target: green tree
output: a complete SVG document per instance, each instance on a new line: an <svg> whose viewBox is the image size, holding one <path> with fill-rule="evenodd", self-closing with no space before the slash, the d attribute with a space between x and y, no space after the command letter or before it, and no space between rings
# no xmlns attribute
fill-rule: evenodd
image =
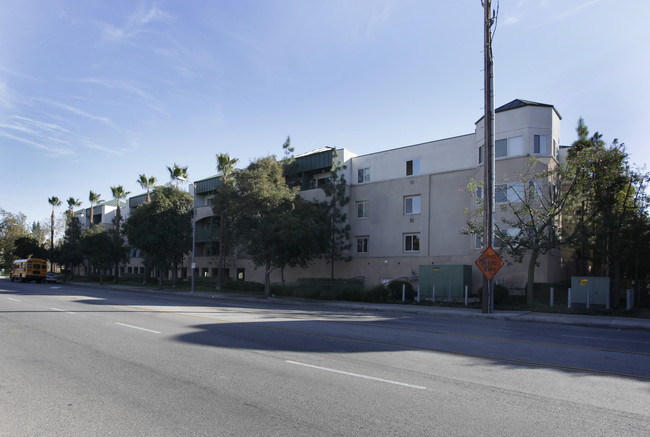
<svg viewBox="0 0 650 437"><path fill-rule="evenodd" d="M289 188L285 180L282 165L273 155L253 161L245 170L237 172L235 185L239 199L235 224L237 240L243 250L255 265L264 267L265 284L264 288L265 296L270 296L270 275L274 267L281 249L282 224L294 207L299 188Z"/></svg>
<svg viewBox="0 0 650 437"><path fill-rule="evenodd" d="M146 200L147 203L151 202L150 201L150 192L155 186L157 181L155 177L153 176L147 178L145 174L141 174L138 179L137 182L141 187L142 189L146 190L147 195Z"/></svg>
<svg viewBox="0 0 650 437"><path fill-rule="evenodd" d="M218 291L223 288L226 252L229 246L229 240L230 230L228 224L229 217L232 210L234 187L234 180L232 177L235 170L234 166L239 160L235 158L230 158L229 154L217 154L217 170L221 178L221 183L217 188L215 195L221 200L213 205L213 212L219 216L219 224L220 228L219 235L219 263L217 287Z"/></svg>
<svg viewBox="0 0 650 437"><path fill-rule="evenodd" d="M523 172L513 179L506 179L497 191L497 196L501 199L499 216L494 219L494 240L499 252L506 255L516 263L523 263L528 256L526 294L528 305L532 304L534 296L535 268L539 266L539 257L560 246L562 216L567 210L567 203L575 188L575 178L565 165L550 166L540 165L537 159L532 158ZM483 220L484 200L481 195L478 199L478 206L474 210L468 223L466 233L483 236ZM469 193L482 192L479 186L472 181L468 187Z"/></svg>
<svg viewBox="0 0 650 437"><path fill-rule="evenodd" d="M60 247L57 256L57 262L65 267L64 272L65 279L68 279L73 274L75 266L80 265L83 261L83 255L80 248L81 230L81 225L77 216L69 215L63 243Z"/></svg>
<svg viewBox="0 0 650 437"><path fill-rule="evenodd" d="M173 267L175 286L177 267L191 248L192 240L192 212L193 200L190 194L169 186L159 186L154 189L151 203L146 203L134 210L125 223L125 233L131 245L141 250L145 263L158 269L159 275L159 288L163 288L164 273Z"/></svg>
<svg viewBox="0 0 650 437"><path fill-rule="evenodd" d="M568 156L567 163L575 174L578 187L572 203L575 213L566 219L568 229L573 235L568 241L574 249L579 273L585 275L607 276L613 278L612 295L612 304L618 305L618 295L623 274L627 269L622 263L624 259L633 263L634 256L626 249L637 244L629 229L642 230L647 218L647 198L646 189L650 176L643 171L631 170L624 144L615 139L610 146L606 146L598 132L589 138L589 130L581 118L577 128L578 138L573 144ZM626 235L632 237L632 241L623 239ZM645 235L642 231L639 235Z"/></svg>
<svg viewBox="0 0 650 437"><path fill-rule="evenodd" d="M100 279L100 283L103 284L104 272L108 270L112 267L114 260L113 254L114 240L105 229L103 225L98 225L86 231L82 236L80 240L80 251L88 260L91 266L95 267L99 271Z"/></svg>
<svg viewBox="0 0 650 437"><path fill-rule="evenodd" d="M94 206L104 201L102 200L101 199L101 195L90 190L89 195L89 201L91 206L90 209L90 224L91 228L94 224L93 222L94 218Z"/></svg>
<svg viewBox="0 0 650 437"><path fill-rule="evenodd" d="M48 254L48 250L40 245L39 245L37 240L31 236L24 236L19 238L15 242L15 248L14 255L21 259L34 258L38 258L43 259L47 258Z"/></svg>
<svg viewBox="0 0 650 437"><path fill-rule="evenodd" d="M277 227L278 235L276 255L273 264L281 270L281 280L284 285L284 270L286 266L305 268L312 264L314 260L328 251L331 231L331 222L328 212L328 205L321 203L310 202L297 196L292 210L288 211L283 220L279 222Z"/></svg>
<svg viewBox="0 0 650 437"><path fill-rule="evenodd" d="M24 214L19 213L15 214L0 208L0 267L9 271L14 260L20 258L15 254L16 246L16 242L19 238L29 236L26 226L26 218Z"/></svg>
<svg viewBox="0 0 650 437"><path fill-rule="evenodd" d="M179 188L179 183L188 181L189 177L188 171L188 167L181 167L174 163L172 167L168 166L166 167L169 173L170 177L170 183L176 183L176 188Z"/></svg>
<svg viewBox="0 0 650 437"><path fill-rule="evenodd" d="M120 203L125 201L130 192L124 190L123 185L110 187L113 197L117 202L116 215L114 221L115 226L114 235L115 246L113 251L111 252L114 257L115 267L114 282L118 282L119 272L119 264L125 260L127 250L122 237L120 226L122 220Z"/></svg>
<svg viewBox="0 0 650 437"><path fill-rule="evenodd" d="M31 224L30 228L30 232L33 237L38 241L39 246L44 246L46 242L47 238L47 231L46 227L42 225L40 221L36 221Z"/></svg>
<svg viewBox="0 0 650 437"><path fill-rule="evenodd" d="M323 190L329 199L324 203L327 205L330 222L329 242L327 259L331 266L331 279L334 279L334 267L336 261L341 261L348 262L351 258L349 251L351 246L350 241L350 227L345 207L349 204L350 198L348 194L349 190L345 177L344 172L346 165L341 165L338 155L334 150L331 172L330 182L324 185Z"/></svg>

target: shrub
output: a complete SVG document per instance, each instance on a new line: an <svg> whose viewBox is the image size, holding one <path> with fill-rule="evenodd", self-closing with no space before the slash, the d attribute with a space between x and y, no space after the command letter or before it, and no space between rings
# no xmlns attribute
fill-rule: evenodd
<svg viewBox="0 0 650 437"><path fill-rule="evenodd" d="M224 288L230 290L237 291L241 291L260 292L264 291L264 284L256 282L244 281L227 281Z"/></svg>
<svg viewBox="0 0 650 437"><path fill-rule="evenodd" d="M367 298L366 301L374 303L381 303L388 302L390 297L390 293L388 289L382 285L378 285L370 289L365 293Z"/></svg>
<svg viewBox="0 0 650 437"><path fill-rule="evenodd" d="M508 288L501 284L494 284L494 305L503 304L507 303L509 296L509 292ZM482 286L478 291L478 297L480 302L482 302L483 292Z"/></svg>
<svg viewBox="0 0 650 437"><path fill-rule="evenodd" d="M402 289L405 285L405 297L406 301L411 301L415 299L416 293L411 283L406 281L399 280L395 280L388 284L388 289L390 292L390 296L393 300L400 301L402 300Z"/></svg>

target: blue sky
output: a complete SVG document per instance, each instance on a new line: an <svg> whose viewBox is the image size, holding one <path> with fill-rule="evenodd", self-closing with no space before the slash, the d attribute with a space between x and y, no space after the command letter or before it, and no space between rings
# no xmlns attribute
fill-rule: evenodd
<svg viewBox="0 0 650 437"><path fill-rule="evenodd" d="M289 134L297 154L325 146L344 147L361 154L474 132L474 122L483 115L483 11L479 0L204 0L139 1L135 0L0 0L0 202L0 208L46 222L51 210L47 200L52 195L64 200L75 196L87 207L89 189L110 200L110 186L123 185L132 195L143 192L135 181L142 172L164 184L170 179L165 166L186 165L192 181L216 175L216 153L229 153L243 167L252 159L270 154L282 155L282 144ZM561 145L573 142L578 118L583 116L591 131L599 130L609 144L614 137L626 143L632 162L641 167L650 161L646 135L650 112L650 25L650 2L635 0L501 0L495 37L495 102L497 106L518 98L553 104L562 116Z"/></svg>

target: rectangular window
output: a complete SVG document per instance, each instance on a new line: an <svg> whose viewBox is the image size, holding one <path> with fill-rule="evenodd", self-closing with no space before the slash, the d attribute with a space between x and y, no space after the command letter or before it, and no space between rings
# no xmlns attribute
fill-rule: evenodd
<svg viewBox="0 0 650 437"><path fill-rule="evenodd" d="M534 154L546 155L550 154L548 152L547 137L546 135L534 135Z"/></svg>
<svg viewBox="0 0 650 437"><path fill-rule="evenodd" d="M361 219L362 218L368 218L370 213L370 210L369 201L359 201L361 202L357 202L357 218Z"/></svg>
<svg viewBox="0 0 650 437"><path fill-rule="evenodd" d="M495 156L496 158L503 157L507 156L507 139L503 139L501 140L497 140L495 143Z"/></svg>
<svg viewBox="0 0 650 437"><path fill-rule="evenodd" d="M404 234L404 252L416 252L420 250L420 233L414 233L412 234Z"/></svg>
<svg viewBox="0 0 650 437"><path fill-rule="evenodd" d="M358 183L370 182L370 168L361 168L363 169L358 169Z"/></svg>
<svg viewBox="0 0 650 437"><path fill-rule="evenodd" d="M505 157L510 156L517 156L524 155L524 149L523 136L518 136L505 139L500 139L495 142L495 158Z"/></svg>
<svg viewBox="0 0 650 437"><path fill-rule="evenodd" d="M420 214L420 194L415 196L408 196L404 198L404 214Z"/></svg>
<svg viewBox="0 0 650 437"><path fill-rule="evenodd" d="M495 186L495 203L505 203L508 201L507 194L507 185L505 184L500 184Z"/></svg>
<svg viewBox="0 0 650 437"><path fill-rule="evenodd" d="M368 253L368 241L369 237L367 236L356 237L357 245L356 253Z"/></svg>
<svg viewBox="0 0 650 437"><path fill-rule="evenodd" d="M484 147L482 146L480 146L478 150L478 161L479 165L483 163L483 161L484 155L483 157L484 151Z"/></svg>
<svg viewBox="0 0 650 437"><path fill-rule="evenodd" d="M412 175L419 175L420 173L420 162L419 158L414 160L410 160L406 162L406 174L407 176Z"/></svg>

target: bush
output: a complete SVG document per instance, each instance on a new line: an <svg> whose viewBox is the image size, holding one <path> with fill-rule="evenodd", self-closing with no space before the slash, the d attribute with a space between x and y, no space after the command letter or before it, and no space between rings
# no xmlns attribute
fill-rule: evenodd
<svg viewBox="0 0 650 437"><path fill-rule="evenodd" d="M494 284L494 305L504 304L508 302L509 298L509 292L508 288L501 284ZM482 286L478 291L478 297L480 302L482 302L483 292Z"/></svg>
<svg viewBox="0 0 650 437"><path fill-rule="evenodd" d="M385 286L379 285L368 290L365 294L367 298L365 301L375 303L381 303L388 302L390 297L390 292Z"/></svg>
<svg viewBox="0 0 650 437"><path fill-rule="evenodd" d="M346 301L361 301L365 298L363 288L359 286L348 286L341 288L338 295L338 299Z"/></svg>
<svg viewBox="0 0 650 437"><path fill-rule="evenodd" d="M413 301L416 296L416 292L410 282L400 280L396 280L388 283L388 289L390 293L391 298L396 301L402 301L402 289L405 285L405 297L406 301Z"/></svg>
<svg viewBox="0 0 650 437"><path fill-rule="evenodd" d="M244 281L225 281L224 288L228 290L239 291L260 292L264 291L264 284L256 282Z"/></svg>

